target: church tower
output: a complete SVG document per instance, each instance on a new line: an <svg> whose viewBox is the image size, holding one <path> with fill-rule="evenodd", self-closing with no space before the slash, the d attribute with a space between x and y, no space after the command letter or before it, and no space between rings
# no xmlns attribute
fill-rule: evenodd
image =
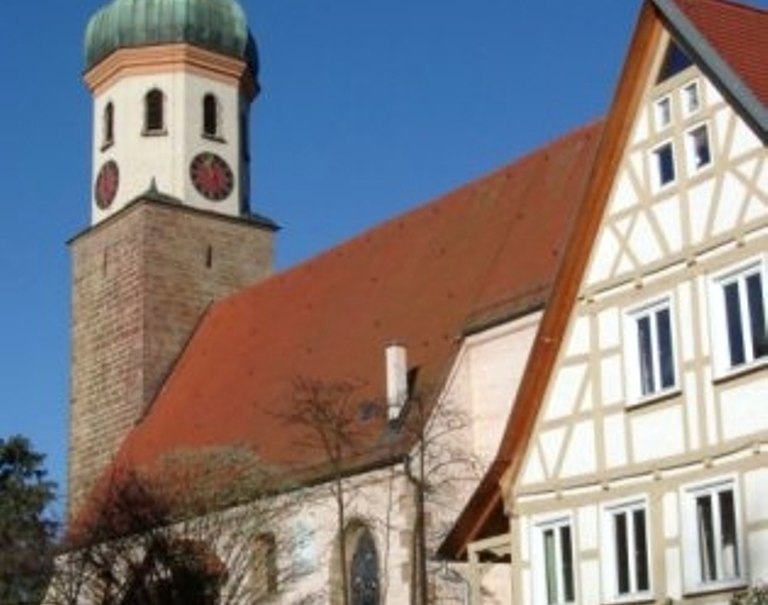
<svg viewBox="0 0 768 605"><path fill-rule="evenodd" d="M250 105L259 91L256 50L241 8L232 0L114 0L91 17L85 36L85 81L93 97L93 140L91 226L70 241L73 263L71 400L70 404L69 515L73 515L127 433L142 418L205 311L213 301L268 276L272 269L274 222L250 212L248 122Z"/></svg>

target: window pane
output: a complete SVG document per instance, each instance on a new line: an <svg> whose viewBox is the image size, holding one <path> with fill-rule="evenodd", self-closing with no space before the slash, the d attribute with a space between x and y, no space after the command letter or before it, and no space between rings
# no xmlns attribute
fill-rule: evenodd
<svg viewBox="0 0 768 605"><path fill-rule="evenodd" d="M634 553L636 576L636 591L643 591L648 590L650 586L649 580L648 557L645 520L645 510L635 510L633 512L635 553Z"/></svg>
<svg viewBox="0 0 768 605"><path fill-rule="evenodd" d="M641 384L641 391L643 395L652 393L656 390L653 372L652 347L650 318L646 315L637 319L638 338Z"/></svg>
<svg viewBox="0 0 768 605"><path fill-rule="evenodd" d="M700 103L698 86L695 82L683 88L684 106L687 113L693 113L699 109Z"/></svg>
<svg viewBox="0 0 768 605"><path fill-rule="evenodd" d="M736 525L735 518L734 498L732 490L726 490L718 493L721 531L722 536L721 551L721 560L723 569L721 571L721 579L739 577L739 568Z"/></svg>
<svg viewBox="0 0 768 605"><path fill-rule="evenodd" d="M673 150L671 144L666 144L655 151L657 166L657 171L660 185L664 185L675 180L675 172Z"/></svg>
<svg viewBox="0 0 768 605"><path fill-rule="evenodd" d="M713 521L711 497L708 495L696 497L696 510L698 530L701 577L702 581L711 581L717 578Z"/></svg>
<svg viewBox="0 0 768 605"><path fill-rule="evenodd" d="M694 168L701 168L711 163L711 154L709 144L709 140L706 126L702 126L697 128L689 133L692 157Z"/></svg>
<svg viewBox="0 0 768 605"><path fill-rule="evenodd" d="M369 531L364 530L358 540L352 560L350 571L350 578L352 598L351 605L379 605L378 557L374 541Z"/></svg>
<svg viewBox="0 0 768 605"><path fill-rule="evenodd" d="M571 528L567 526L560 527L562 556L563 586L563 594L565 602L573 602L575 594L572 551Z"/></svg>
<svg viewBox="0 0 768 605"><path fill-rule="evenodd" d="M675 376L672 346L671 323L670 312L669 308L663 308L656 313L659 354L660 378L662 388L669 388L673 386L675 382Z"/></svg>
<svg viewBox="0 0 768 605"><path fill-rule="evenodd" d="M621 512L614 516L614 531L616 562L616 573L618 594L625 594L631 592L629 573L629 551L627 536L627 522L626 513Z"/></svg>
<svg viewBox="0 0 768 605"><path fill-rule="evenodd" d="M671 101L669 97L666 97L659 100L656 105L656 113L657 125L661 128L668 125L671 121Z"/></svg>
<svg viewBox="0 0 768 605"><path fill-rule="evenodd" d="M753 357L757 358L768 355L768 330L766 325L765 308L765 301L763 292L761 274L756 272L746 278L748 305L750 316L750 323L752 338Z"/></svg>
<svg viewBox="0 0 768 605"><path fill-rule="evenodd" d="M558 602L557 577L557 560L555 546L555 537L554 530L548 529L543 532L545 561L547 603L552 605Z"/></svg>
<svg viewBox="0 0 768 605"><path fill-rule="evenodd" d="M725 302L726 318L729 346L731 365L738 365L745 363L745 353L743 336L741 311L739 301L738 282L733 282L724 286L723 290Z"/></svg>

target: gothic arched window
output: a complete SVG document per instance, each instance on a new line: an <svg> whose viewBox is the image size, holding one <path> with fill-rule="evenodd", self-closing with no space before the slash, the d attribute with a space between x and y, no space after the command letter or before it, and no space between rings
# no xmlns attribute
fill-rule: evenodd
<svg viewBox="0 0 768 605"><path fill-rule="evenodd" d="M214 137L219 135L219 113L218 100L214 95L209 93L204 96L203 101L203 135Z"/></svg>
<svg viewBox="0 0 768 605"><path fill-rule="evenodd" d="M351 598L350 605L379 605L380 601L379 594L379 584L378 555L373 537L367 528L363 528L358 531L351 560L349 573Z"/></svg>
<svg viewBox="0 0 768 605"><path fill-rule="evenodd" d="M258 536L255 541L253 558L254 566L252 570L252 586L254 594L262 596L276 593L278 586L277 550L275 537L273 533L265 533Z"/></svg>
<svg viewBox="0 0 768 605"><path fill-rule="evenodd" d="M144 129L146 133L157 133L164 132L165 128L164 103L164 96L161 90L157 89L152 89L145 95L145 112Z"/></svg>
<svg viewBox="0 0 768 605"><path fill-rule="evenodd" d="M104 109L103 120L103 146L106 147L114 143L114 106L112 102L109 102Z"/></svg>

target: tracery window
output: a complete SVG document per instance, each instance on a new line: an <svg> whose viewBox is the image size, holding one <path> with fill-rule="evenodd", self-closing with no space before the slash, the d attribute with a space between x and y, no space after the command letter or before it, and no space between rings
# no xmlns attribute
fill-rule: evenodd
<svg viewBox="0 0 768 605"><path fill-rule="evenodd" d="M351 600L351 605L379 605L380 601L379 593L378 556L373 536L367 528L362 528L357 533L349 569Z"/></svg>
<svg viewBox="0 0 768 605"><path fill-rule="evenodd" d="M252 572L252 578L254 593L263 596L276 593L278 586L277 550L275 536L271 533L265 533L257 536L254 546L254 564Z"/></svg>

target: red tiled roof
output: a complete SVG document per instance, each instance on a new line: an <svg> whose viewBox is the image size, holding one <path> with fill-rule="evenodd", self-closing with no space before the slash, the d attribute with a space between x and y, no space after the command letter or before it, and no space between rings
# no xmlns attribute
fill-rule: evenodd
<svg viewBox="0 0 768 605"><path fill-rule="evenodd" d="M290 407L296 378L354 382L361 385L356 401L381 401L384 396L384 347L393 339L407 345L409 366L419 366L419 385L440 386L457 350L458 338L471 322L487 322L522 309L516 307L542 304L551 286L564 244L577 211L603 125L595 124L579 130L514 163L418 209L390 221L292 269L219 302L210 309L145 418L131 431L118 455L117 466L150 465L177 449L232 445L251 447L260 459L271 465L304 466L322 462L323 455L297 447L295 429L279 416ZM381 434L384 420L371 421L370 432Z"/></svg>
<svg viewBox="0 0 768 605"><path fill-rule="evenodd" d="M768 105L768 69L765 64L768 53L768 11L758 8L721 0L676 0L679 7L700 32L760 100L764 105Z"/></svg>

